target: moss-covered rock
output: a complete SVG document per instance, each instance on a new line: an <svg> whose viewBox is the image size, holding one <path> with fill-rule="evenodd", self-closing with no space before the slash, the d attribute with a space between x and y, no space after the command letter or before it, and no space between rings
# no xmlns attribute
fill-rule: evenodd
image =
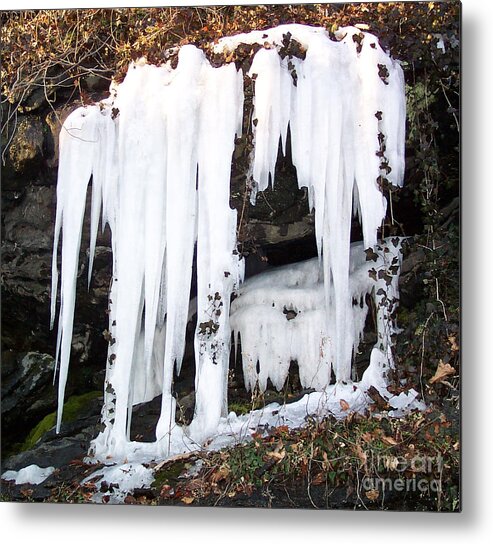
<svg viewBox="0 0 493 544"><path fill-rule="evenodd" d="M101 391L93 391L84 394L70 397L64 404L63 417L64 422L66 423L74 421L79 417L80 417L91 401L101 396ZM35 444L48 432L56 425L56 412L52 412L43 418L31 431L22 445L19 451L26 451L34 447Z"/></svg>
<svg viewBox="0 0 493 544"><path fill-rule="evenodd" d="M45 125L38 116L24 116L18 121L12 141L8 147L8 156L10 168L5 169L3 173L5 174L7 178L21 173L33 173L40 167L43 160L43 151L45 136Z"/></svg>

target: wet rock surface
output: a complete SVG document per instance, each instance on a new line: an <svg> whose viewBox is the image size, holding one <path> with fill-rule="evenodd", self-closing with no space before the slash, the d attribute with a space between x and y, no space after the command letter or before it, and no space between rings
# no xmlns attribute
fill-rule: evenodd
<svg viewBox="0 0 493 544"><path fill-rule="evenodd" d="M2 356L2 385L1 389L2 399L2 427L7 430L18 426L27 428L42 417L46 412L55 409L55 399L53 395L53 378L55 362L51 355L34 352L30 352L19 359L12 351Z"/></svg>

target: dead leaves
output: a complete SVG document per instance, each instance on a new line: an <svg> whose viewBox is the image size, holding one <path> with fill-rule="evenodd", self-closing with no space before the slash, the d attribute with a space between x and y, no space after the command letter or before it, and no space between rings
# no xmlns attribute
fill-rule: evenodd
<svg viewBox="0 0 493 544"><path fill-rule="evenodd" d="M365 495L370 501L374 501L377 500L380 494L378 490L374 489L369 489L371 490L366 491Z"/></svg>
<svg viewBox="0 0 493 544"><path fill-rule="evenodd" d="M438 366L434 375L429 381L430 384L439 383L443 382L447 377L454 375L456 371L451 365L440 360Z"/></svg>
<svg viewBox="0 0 493 544"><path fill-rule="evenodd" d="M340 405L342 410L345 411L349 410L350 406L349 406L348 402L343 399L340 399Z"/></svg>
<svg viewBox="0 0 493 544"><path fill-rule="evenodd" d="M318 472L311 480L311 485L317 486L325 484L327 480L327 474L324 472Z"/></svg>
<svg viewBox="0 0 493 544"><path fill-rule="evenodd" d="M268 459L272 459L276 461L277 462L281 461L286 456L286 452L283 448L279 451L275 451L267 452L265 456Z"/></svg>
<svg viewBox="0 0 493 544"><path fill-rule="evenodd" d="M453 352L457 352L459 351L459 347L456 336L451 335L449 337L448 335L448 340L451 346L451 351Z"/></svg>
<svg viewBox="0 0 493 544"><path fill-rule="evenodd" d="M29 500L33 494L33 489L29 488L24 488L20 490L21 495L27 500Z"/></svg>
<svg viewBox="0 0 493 544"><path fill-rule="evenodd" d="M228 478L231 472L230 467L226 464L224 464L220 466L218 470L213 473L211 477L211 481L214 485Z"/></svg>
<svg viewBox="0 0 493 544"><path fill-rule="evenodd" d="M398 443L395 439L390 436L385 436L385 435L381 437L381 441L385 444L389 446L396 446Z"/></svg>
<svg viewBox="0 0 493 544"><path fill-rule="evenodd" d="M381 396L379 392L374 386L370 386L366 393L367 393L368 397L372 400L372 404L370 406L370 411L374 411L377 410L381 412L385 411L389 409L389 405L386 399Z"/></svg>
<svg viewBox="0 0 493 544"><path fill-rule="evenodd" d="M404 478L411 479L422 472L423 460L435 459L442 455L448 471L445 475L449 480L457 465L459 446L456 435L451 432L450 423L443 413L428 414L419 412L399 421L387 417L338 421L311 422L304 429L292 430L286 426L255 435L251 442L231 449L209 454L202 458L202 469L190 479L183 478L174 489L169 486L163 486L159 500L185 504L221 504L223 500L230 501L242 500L246 495L250 497L267 486L274 490L279 486L304 485L317 486L321 493L326 486L329 494L333 489L346 490L348 496L364 501L369 509L376 508L387 499L378 484L380 478L396 480ZM345 408L345 402L342 398L341 409Z"/></svg>
<svg viewBox="0 0 493 544"><path fill-rule="evenodd" d="M362 448L360 444L356 444L354 450L360 462L360 468L366 468L367 464L368 457L366 453Z"/></svg>

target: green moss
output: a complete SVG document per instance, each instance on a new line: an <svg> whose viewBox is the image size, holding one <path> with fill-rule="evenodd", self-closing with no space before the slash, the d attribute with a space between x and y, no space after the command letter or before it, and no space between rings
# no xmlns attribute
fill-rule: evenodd
<svg viewBox="0 0 493 544"><path fill-rule="evenodd" d="M177 461L176 463L172 463L156 473L155 474L155 479L151 486L155 489L160 489L165 484L174 484L177 482L178 478L185 468L186 464L182 461Z"/></svg>
<svg viewBox="0 0 493 544"><path fill-rule="evenodd" d="M229 412L234 412L238 415L242 415L250 412L252 408L252 407L251 403L250 403L233 402L229 404L228 409Z"/></svg>
<svg viewBox="0 0 493 544"><path fill-rule="evenodd" d="M93 391L84 394L70 397L64 404L63 415L63 422L70 422L76 420L80 413L87 405L91 401L101 395L101 391ZM25 451L34 447L34 446L41 437L55 426L56 422L56 411L45 416L31 431L24 442L21 446L19 451Z"/></svg>

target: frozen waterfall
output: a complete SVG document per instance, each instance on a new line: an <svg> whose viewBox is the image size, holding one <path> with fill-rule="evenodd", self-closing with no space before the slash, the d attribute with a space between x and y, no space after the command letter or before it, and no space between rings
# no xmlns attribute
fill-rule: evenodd
<svg viewBox="0 0 493 544"><path fill-rule="evenodd" d="M241 336L246 386L265 388L267 378L281 388L291 359L298 359L302 382L320 392L308 395L302 412L320 405L321 394L335 411L341 393L355 410L364 406L365 386L385 387L385 369L392 365L391 345L395 327L386 303L378 306L378 340L367 374L350 390L353 353L361 336L367 309L363 298L372 292L376 302L397 304L401 239L378 241L377 232L386 214L386 200L377 182L383 178L397 186L402 185L404 168L405 104L403 72L396 61L387 56L374 36L352 27L340 29L334 42L323 28L289 25L222 39L211 48L226 57L241 44L260 44L247 75L230 61L214 68L203 51L190 44L179 49L178 64L149 65L143 60L131 64L123 83L113 85L109 99L75 110L65 121L61 134L52 282L52 326L55 320L58 289L58 247L61 239L60 306L58 316L57 364L59 375L59 408L57 425L60 429L72 336L78 263L87 187L92 179L89 277L91 273L99 222L112 230L113 279L109 300L109 329L111 336L106 365L105 398L102 416L103 429L92 445L92 453L102 459L168 455L196 447L211 437L246 428L263 416L250 415L249 424L227 411L227 380L231 336ZM236 247L237 212L229 207L231 164L236 137L241 135L244 102L243 87L245 76L254 80L253 145L250 168L251 200L273 183L279 144L286 150L288 126L291 134L291 150L299 187L307 187L310 207L314 209L318 259L276 271L241 285L245 269ZM197 275L197 326L195 334L196 402L194 419L187 429L176 424L172 383L174 368L179 371L183 357L195 250ZM129 441L132 406L161 395L163 400L154 443ZM353 214L359 215L364 242L350 246L350 230ZM364 249L374 248L374 260L366 261ZM296 312L296 319L285 320L284 308ZM332 369L337 383L329 386ZM231 304L231 293L239 295Z"/></svg>

